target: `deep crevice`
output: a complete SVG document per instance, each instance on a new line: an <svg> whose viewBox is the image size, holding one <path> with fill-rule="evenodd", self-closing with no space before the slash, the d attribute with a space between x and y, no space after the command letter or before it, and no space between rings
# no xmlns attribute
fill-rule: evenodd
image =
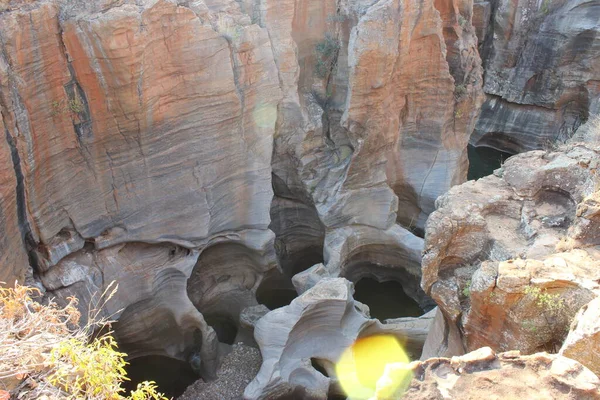
<svg viewBox="0 0 600 400"><path fill-rule="evenodd" d="M271 310L287 306L297 297L297 293L291 284L291 282L287 282L287 280L282 278L266 278L261 284L257 290L256 295L257 300L259 303L264 305Z"/></svg>
<svg viewBox="0 0 600 400"><path fill-rule="evenodd" d="M211 326L217 335L219 342L230 345L233 345L238 332L238 328L236 324L230 318L226 316L216 315L208 315L204 316L206 323Z"/></svg>
<svg viewBox="0 0 600 400"><path fill-rule="evenodd" d="M138 384L144 381L152 381L156 382L159 391L163 393L169 398L175 398L181 396L188 387L200 378L193 370L191 366L186 362L168 357L152 355L139 357L128 361L129 363L125 369L130 380L122 383L127 395L131 390L135 390Z"/></svg>
<svg viewBox="0 0 600 400"><path fill-rule="evenodd" d="M495 148L484 146L476 146L468 145L468 153L469 163L468 180L476 180L493 174L494 170L500 168L507 159L514 154L496 149Z"/></svg>
<svg viewBox="0 0 600 400"><path fill-rule="evenodd" d="M392 319L406 317L419 317L424 313L416 301L406 294L401 284L397 281L391 280L380 282L374 279L368 278L361 278L355 285L355 290L354 299L370 307L371 317L381 320Z"/></svg>
<svg viewBox="0 0 600 400"><path fill-rule="evenodd" d="M10 148L13 166L17 183L16 188L16 199L18 223L19 229L23 244L27 252L29 264L33 268L35 272L39 272L38 262L34 252L36 245L27 216L27 212L24 177L22 170L20 157L16 143L5 126L5 132L6 140Z"/></svg>

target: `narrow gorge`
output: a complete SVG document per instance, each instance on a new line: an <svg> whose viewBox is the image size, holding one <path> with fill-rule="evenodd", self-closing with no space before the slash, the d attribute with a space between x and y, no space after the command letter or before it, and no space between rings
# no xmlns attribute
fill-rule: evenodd
<svg viewBox="0 0 600 400"><path fill-rule="evenodd" d="M91 309L110 321L119 350L127 354L128 391L144 380L153 380L169 398L213 400L444 399L517 398L600 399L600 4L597 0L0 0L0 271L2 287L20 283L40 289L39 301L66 305L75 296L85 325ZM348 395L336 373L336 364L352 344L375 336L394 337L412 360L412 380L390 394ZM119 285L107 302L101 294Z"/></svg>

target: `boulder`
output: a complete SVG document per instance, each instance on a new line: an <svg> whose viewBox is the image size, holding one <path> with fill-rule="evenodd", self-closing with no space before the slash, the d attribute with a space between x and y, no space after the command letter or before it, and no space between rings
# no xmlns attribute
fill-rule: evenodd
<svg viewBox="0 0 600 400"><path fill-rule="evenodd" d="M560 350L561 355L577 360L596 374L600 376L600 297L597 297L581 309L576 316L570 331Z"/></svg>
<svg viewBox="0 0 600 400"><path fill-rule="evenodd" d="M598 295L598 252L590 232L596 232L593 208L585 206L592 203L597 188L598 148L582 145L570 145L557 152L529 152L510 158L494 175L453 188L437 201L438 209L428 220L423 261L423 288L438 304L445 318L461 332L467 351L487 346L499 351L518 350L529 353L545 350L557 351L568 332L571 321L581 307Z"/></svg>
<svg viewBox="0 0 600 400"><path fill-rule="evenodd" d="M376 399L436 400L449 399L473 400L485 398L494 399L514 399L518 398L545 399L600 399L600 379L589 370L574 360L562 356L543 353L525 356L516 351L496 354L489 348L483 348L460 357L444 358L436 358L411 364L415 376L404 396L390 397L376 397Z"/></svg>

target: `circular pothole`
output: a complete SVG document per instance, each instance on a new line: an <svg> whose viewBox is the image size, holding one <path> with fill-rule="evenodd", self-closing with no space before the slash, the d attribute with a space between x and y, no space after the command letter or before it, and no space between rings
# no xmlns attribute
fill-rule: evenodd
<svg viewBox="0 0 600 400"><path fill-rule="evenodd" d="M138 384L144 381L152 381L156 382L159 391L163 393L169 398L175 398L181 396L189 385L195 382L200 378L192 369L189 363L179 360L164 356L151 355L136 358L128 361L129 364L125 367L129 381L123 382L123 386L127 394L136 389Z"/></svg>
<svg viewBox="0 0 600 400"><path fill-rule="evenodd" d="M377 280L369 278L361 278L355 285L355 290L354 299L370 307L371 318L376 318L382 321L388 319L392 319L404 317L418 317L423 315L423 311L417 302L407 295L399 282L393 281L378 282Z"/></svg>

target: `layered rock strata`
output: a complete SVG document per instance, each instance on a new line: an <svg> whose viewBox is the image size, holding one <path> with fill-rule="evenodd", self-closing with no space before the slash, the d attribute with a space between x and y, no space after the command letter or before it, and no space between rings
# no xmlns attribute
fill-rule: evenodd
<svg viewBox="0 0 600 400"><path fill-rule="evenodd" d="M132 356L153 351L184 359L202 346L202 362L215 363L215 336L196 308L211 310L211 302L224 300L219 294L207 299L206 284L194 288L190 301L186 287L200 253L199 270L207 258L213 263L211 247L225 242L241 248L211 270L212 290L239 294L240 307L257 304L252 295L266 270L276 267L269 213L271 198L271 158L277 106L282 97L268 32L230 4L215 4L208 8L197 2L186 7L171 1L68 3L43 1L17 7L1 15L0 100L7 141L1 148L12 146L17 182L10 192L22 197L21 228L32 243L30 251L36 272L53 296L78 295L83 308L114 279L119 282L122 291L103 312L121 320L115 332ZM231 263L247 254L255 262L239 275ZM11 207L11 195L1 207ZM20 257L17 247L9 257ZM15 244L22 240L16 229ZM186 253L184 266L178 255Z"/></svg>
<svg viewBox="0 0 600 400"><path fill-rule="evenodd" d="M293 294L292 276L322 261L331 277L345 276L355 281L367 276L400 282L407 293L426 310L433 304L418 287L420 240L404 228L420 232L437 196L466 177L466 145L482 100L481 64L477 54L470 1L336 1L332 0L198 1L153 0L41 1L10 0L0 3L0 129L4 134L0 149L1 281L23 280L30 266L49 297L78 296L83 311L95 308L99 294L114 280L121 281L121 290L100 313L121 319L115 332L132 356L154 353L185 359L201 354L214 374L215 338L230 343L239 333L243 311L260 303L260 294L280 284ZM392 244L390 251L379 258L379 250ZM142 328L140 320L155 321ZM159 327L158 320L172 321Z"/></svg>
<svg viewBox="0 0 600 400"><path fill-rule="evenodd" d="M563 142L574 134L581 125L600 113L600 72L598 60L600 21L600 7L596 1L580 0L511 1L507 0L491 1L475 1L476 23L485 71L484 90L487 96L470 143L476 146L487 146L513 153L550 147L556 142Z"/></svg>

